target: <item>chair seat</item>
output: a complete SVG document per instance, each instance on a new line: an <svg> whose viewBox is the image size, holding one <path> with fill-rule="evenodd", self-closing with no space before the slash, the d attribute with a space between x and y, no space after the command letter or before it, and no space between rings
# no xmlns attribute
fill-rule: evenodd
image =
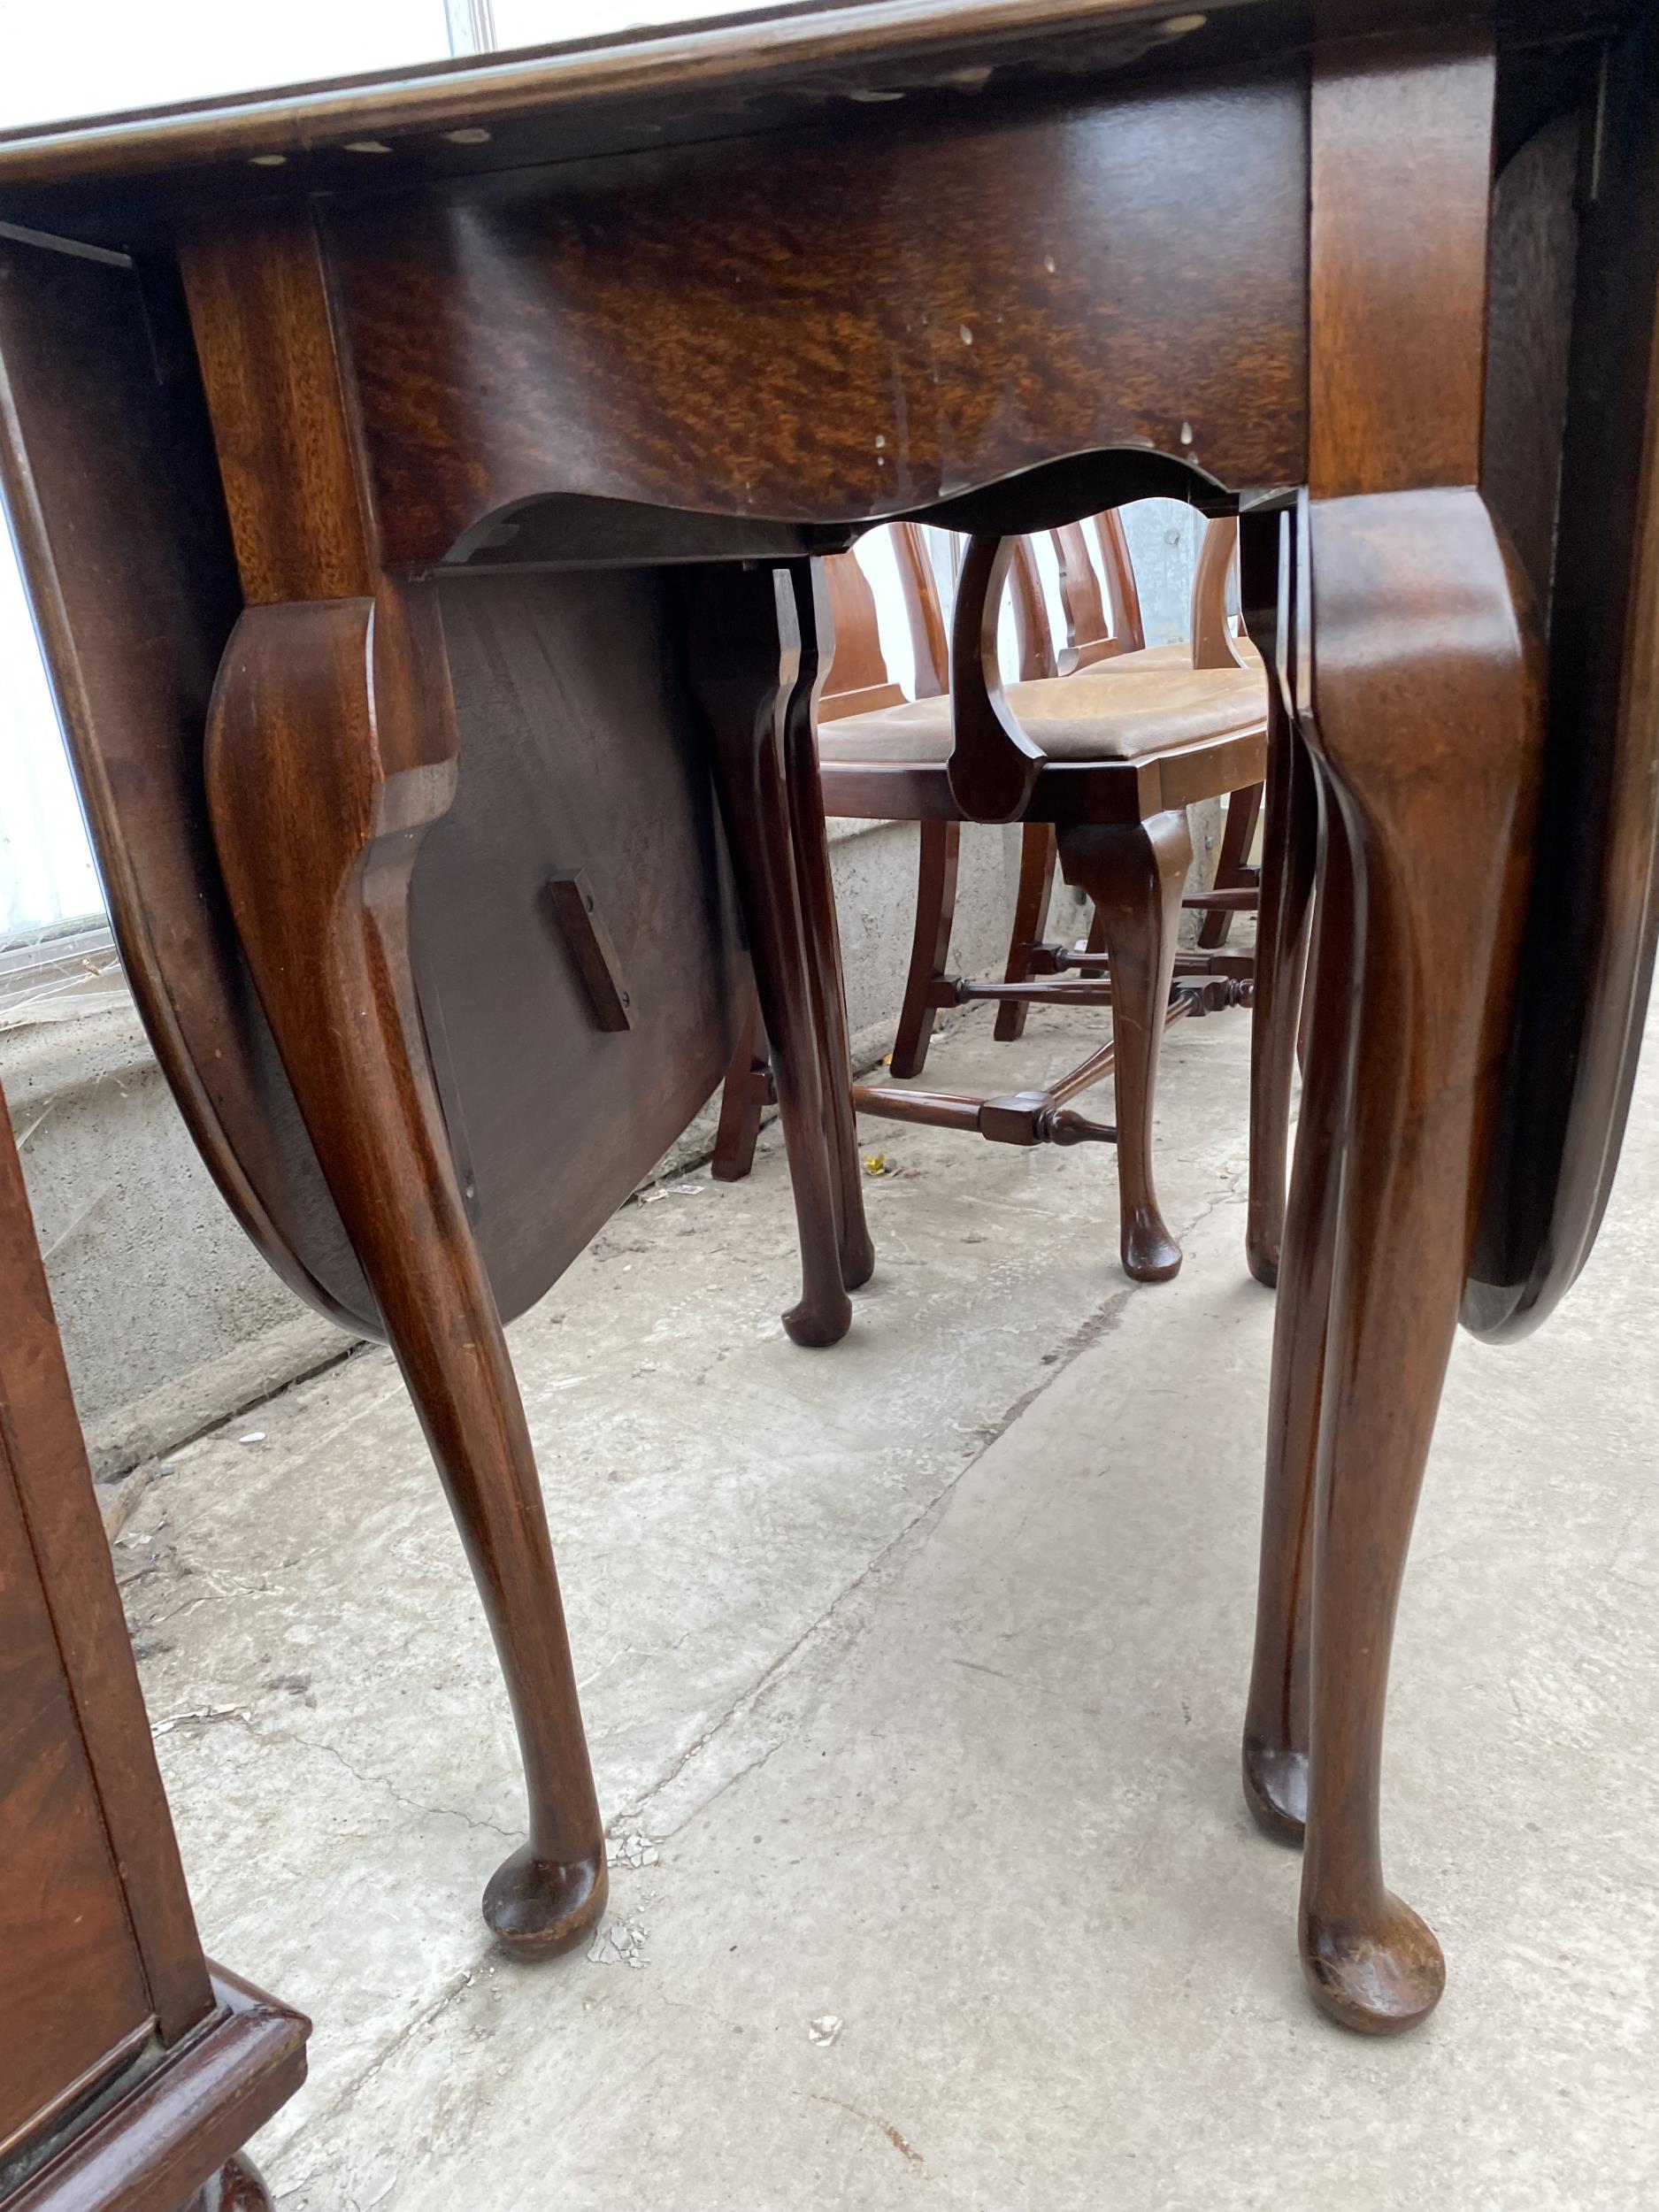
<svg viewBox="0 0 1659 2212"><path fill-rule="evenodd" d="M1266 718L1265 676L1253 650L1247 667L1194 671L1184 644L1118 657L1081 674L1007 686L1004 695L1016 718L1049 759L1070 762L1133 760L1256 726ZM950 701L942 695L825 722L818 730L818 755L825 764L944 764L953 748Z"/></svg>

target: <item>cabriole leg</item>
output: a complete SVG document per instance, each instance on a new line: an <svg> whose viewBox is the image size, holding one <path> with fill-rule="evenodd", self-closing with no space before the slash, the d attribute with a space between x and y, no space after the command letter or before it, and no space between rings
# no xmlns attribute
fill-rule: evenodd
<svg viewBox="0 0 1659 2212"><path fill-rule="evenodd" d="M785 725L785 768L788 781L792 841L805 938L806 959L842 1281L848 1291L862 1286L874 1271L874 1251L865 1219L852 1093L852 1071L837 915L814 727L815 686L797 685L788 699ZM821 641L831 635L831 617L821 564L801 564L791 570L802 632ZM954 856L941 933L948 944L955 879Z"/></svg>
<svg viewBox="0 0 1659 2212"><path fill-rule="evenodd" d="M1318 2004L1346 2024L1380 2034L1412 2026L1437 2002L1445 1974L1440 1947L1426 1924L1384 1884L1380 1841L1379 1777L1389 1649L1410 1530L1459 1308L1516 976L1541 730L1538 655L1525 596L1477 491L1451 489L1333 498L1310 504L1305 544L1316 614L1310 697L1296 702L1345 834L1353 884L1355 974L1345 1085L1346 1125L1326 1332L1314 1520L1310 1761L1301 1927L1303 1966ZM1318 1064L1337 1045L1323 995L1332 915L1321 916L1321 998L1311 1033L1308 1087L1318 1095L1332 1076Z"/></svg>
<svg viewBox="0 0 1659 2212"><path fill-rule="evenodd" d="M800 884L787 745L790 711L809 711L819 649L812 621L813 601L786 568L733 568L701 570L687 579L687 612L692 673L711 729L718 780L737 880L748 917L749 941L784 1133L798 1227L803 1280L802 1298L782 1317L787 1333L802 1346L825 1347L844 1337L853 1317L843 1274L841 1233L847 1216L834 1143L812 964L821 957L808 933L812 887Z"/></svg>
<svg viewBox="0 0 1659 2212"><path fill-rule="evenodd" d="M1144 1281L1167 1280L1179 1271L1182 1256L1161 1216L1151 1169L1152 1118L1158 1064L1177 949L1182 888L1193 856L1186 813L1178 810L1156 814L1142 824L1065 827L1058 834L1059 858L1067 881L1080 886L1094 902L1106 941L1111 987L1122 1264L1131 1278Z"/></svg>
<svg viewBox="0 0 1659 2212"><path fill-rule="evenodd" d="M255 608L244 615L227 649L212 703L207 741L208 792L219 856L250 965L320 1164L373 1293L458 1523L512 1701L529 1799L530 1840L496 1871L485 1894L484 1916L501 1941L525 1955L547 1955L583 1941L603 1912L607 1886L604 1850L543 1504L516 1380L460 1192L427 1053L410 962L407 892L423 833L451 803L457 746L434 600L384 586L376 598Z"/></svg>

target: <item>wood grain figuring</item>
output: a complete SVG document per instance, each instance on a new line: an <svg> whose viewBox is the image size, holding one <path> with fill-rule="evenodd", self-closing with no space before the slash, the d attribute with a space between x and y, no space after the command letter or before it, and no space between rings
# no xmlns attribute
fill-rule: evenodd
<svg viewBox="0 0 1659 2212"><path fill-rule="evenodd" d="M1309 488L1316 497L1474 483L1479 480L1487 227L1494 63L1491 46L1461 35L1413 43L1323 48L1316 59L1312 89Z"/></svg>
<svg viewBox="0 0 1659 2212"><path fill-rule="evenodd" d="M368 595L374 588L374 527L358 475L346 384L337 352L318 238L305 210L274 211L251 224L187 231L180 242L180 260L214 434L244 596L252 604Z"/></svg>
<svg viewBox="0 0 1659 2212"><path fill-rule="evenodd" d="M591 493L733 515L831 521L903 511L1079 449L1133 442L1188 456L1234 488L1294 483L1303 473L1305 119L1301 81L1288 74L1037 112L996 111L929 134L880 121L679 157L645 157L546 173L487 192L478 187L335 204L326 216L329 260L360 388L364 437L390 564L436 561L489 514L543 495Z"/></svg>

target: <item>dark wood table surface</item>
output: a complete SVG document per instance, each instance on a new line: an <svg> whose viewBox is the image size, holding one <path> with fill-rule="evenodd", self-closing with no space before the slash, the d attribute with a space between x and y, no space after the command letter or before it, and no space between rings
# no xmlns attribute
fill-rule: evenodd
<svg viewBox="0 0 1659 2212"><path fill-rule="evenodd" d="M1382 1880L1377 1785L1389 1640L1414 1508L1456 1319L1499 1338L1541 1319L1583 1263L1616 1162L1651 968L1659 616L1655 443L1659 85L1651 12L1628 0L1216 0L1202 12L1133 0L853 0L0 139L0 334L7 490L128 973L182 1109L231 1205L296 1289L396 1347L467 1540L516 1707L531 1832L486 1893L490 1925L526 1954L580 1942L604 1905L603 1852L539 1487L500 1325L541 1294L714 1087L755 974L775 1059L803 1240L799 1341L833 1343L872 1260L857 1193L839 972L810 718L828 627L812 558L895 514L996 538L1159 493L1241 518L1248 608L1271 664L1278 774L1262 941L1291 965L1315 857L1320 887L1311 1024L1280 1281L1246 1793L1265 1828L1306 1845L1301 1944L1313 1994L1350 2026L1409 2027L1440 1994L1439 1946ZM970 814L1002 819L1020 761L994 715L963 713L951 776Z"/></svg>

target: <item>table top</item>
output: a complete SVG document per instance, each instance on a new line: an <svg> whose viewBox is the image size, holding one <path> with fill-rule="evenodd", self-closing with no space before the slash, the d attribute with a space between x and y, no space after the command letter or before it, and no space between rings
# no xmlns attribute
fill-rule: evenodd
<svg viewBox="0 0 1659 2212"><path fill-rule="evenodd" d="M1171 0L801 0L796 4L527 50L0 134L0 217L15 226L83 219L132 227L200 204L208 188L256 199L316 190L357 190L779 129L820 119L837 107L908 101L964 110L985 94L1071 79L1162 75L1253 63L1301 52L1316 21L1321 35L1454 31L1494 19L1493 0L1209 0L1202 12ZM1506 46L1546 48L1596 35L1634 16L1642 0L1501 0L1496 25Z"/></svg>

